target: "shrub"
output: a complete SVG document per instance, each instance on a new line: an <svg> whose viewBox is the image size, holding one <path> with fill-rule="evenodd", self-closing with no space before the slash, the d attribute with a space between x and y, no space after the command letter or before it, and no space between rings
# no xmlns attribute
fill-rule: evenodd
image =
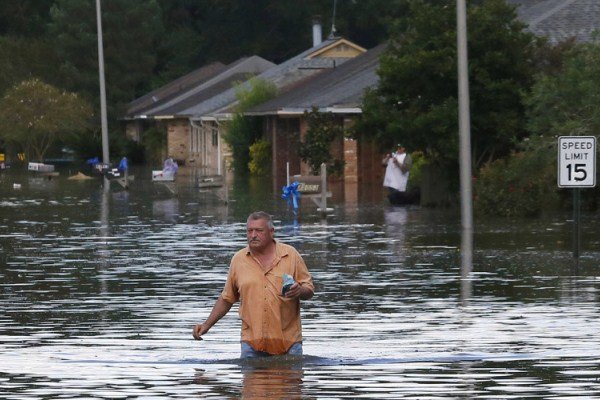
<svg viewBox="0 0 600 400"><path fill-rule="evenodd" d="M428 162L425 157L424 153L421 151L416 151L411 154L412 162L412 166L410 170L409 178L408 187L412 189L420 189L422 184L423 174L423 168Z"/></svg>
<svg viewBox="0 0 600 400"><path fill-rule="evenodd" d="M249 170L252 175L259 176L268 174L270 170L271 152L271 145L269 141L262 139L258 140L251 145L249 149L250 157L250 161L248 165Z"/></svg>
<svg viewBox="0 0 600 400"><path fill-rule="evenodd" d="M333 175L340 174L343 170L344 165L343 160L337 160L332 158L330 151L331 144L337 137L343 137L343 130L341 126L337 124L334 116L329 113L321 113L315 107L309 112L305 112L304 115L307 119L308 123L308 128L304 140L300 145L299 152L301 159L309 165L312 173L316 175L320 173L321 164L326 162L328 170Z"/></svg>
<svg viewBox="0 0 600 400"><path fill-rule="evenodd" d="M545 209L557 208L559 201L559 195L556 183L556 167L555 163L556 151L556 143L540 137L531 139L538 145L526 144L526 150L513 153L506 158L493 161L485 165L479 170L479 174L474 183L474 205L476 211L485 214L511 217L516 216L535 216Z"/></svg>

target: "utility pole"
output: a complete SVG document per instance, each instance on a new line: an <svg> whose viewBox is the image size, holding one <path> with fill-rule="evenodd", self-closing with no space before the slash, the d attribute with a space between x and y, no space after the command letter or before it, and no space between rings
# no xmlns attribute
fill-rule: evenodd
<svg viewBox="0 0 600 400"><path fill-rule="evenodd" d="M461 216L462 228L472 230L473 228L471 164L470 116L469 95L468 66L467 41L467 28L466 7L465 0L457 0L457 38L458 60L458 73L459 117L460 171L461 209Z"/></svg>
<svg viewBox="0 0 600 400"><path fill-rule="evenodd" d="M109 144L107 122L106 97L104 65L103 40L101 17L101 11L100 0L96 0L97 26L98 50L99 73L100 93L101 120L102 138L103 164L110 165L109 150Z"/></svg>

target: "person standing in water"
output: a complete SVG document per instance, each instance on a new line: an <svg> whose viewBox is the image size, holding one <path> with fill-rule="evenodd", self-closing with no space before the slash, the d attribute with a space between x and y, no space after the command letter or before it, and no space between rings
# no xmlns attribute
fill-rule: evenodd
<svg viewBox="0 0 600 400"><path fill-rule="evenodd" d="M406 149L402 144L398 144L395 152L388 153L381 162L386 168L383 185L388 189L388 200L393 204L403 203L408 183L410 169L412 165L412 159L410 155L406 153Z"/></svg>
<svg viewBox="0 0 600 400"><path fill-rule="evenodd" d="M193 337L199 341L229 310L235 302L240 301L239 314L242 322L241 337L241 358L251 358L285 354L302 356L302 333L300 313L300 301L312 298L315 291L311 275L299 253L291 246L280 242L274 239L274 228L271 216L264 212L258 211L250 214L247 220L247 238L248 246L238 252L232 257L225 285L210 314L204 322L193 327ZM290 275L294 282L287 290L283 290L285 275Z"/></svg>

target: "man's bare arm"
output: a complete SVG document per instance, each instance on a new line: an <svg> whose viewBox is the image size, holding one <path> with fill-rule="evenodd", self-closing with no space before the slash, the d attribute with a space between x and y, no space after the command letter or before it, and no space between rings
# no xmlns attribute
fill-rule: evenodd
<svg viewBox="0 0 600 400"><path fill-rule="evenodd" d="M232 303L230 303L225 300L220 296L219 296L209 316L204 323L195 325L193 329L193 337L197 340L201 340L201 336L208 332L213 325L217 323L220 319L228 313L232 306Z"/></svg>

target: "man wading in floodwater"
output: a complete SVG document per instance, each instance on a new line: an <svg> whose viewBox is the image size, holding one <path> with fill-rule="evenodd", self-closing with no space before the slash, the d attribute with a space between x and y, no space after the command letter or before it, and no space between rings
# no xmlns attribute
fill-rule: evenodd
<svg viewBox="0 0 600 400"><path fill-rule="evenodd" d="M224 289L204 323L195 325L193 329L193 337L198 340L227 313L236 301L240 301L239 314L242 322L241 333L241 358L247 358L286 354L302 356L302 336L300 314L300 300L308 300L314 295L314 288L311 276L301 256L293 247L274 240L274 226L270 215L261 211L251 213L247 220L247 236L248 246L235 254L232 259ZM293 285L282 294L284 274L290 275L294 280Z"/></svg>

